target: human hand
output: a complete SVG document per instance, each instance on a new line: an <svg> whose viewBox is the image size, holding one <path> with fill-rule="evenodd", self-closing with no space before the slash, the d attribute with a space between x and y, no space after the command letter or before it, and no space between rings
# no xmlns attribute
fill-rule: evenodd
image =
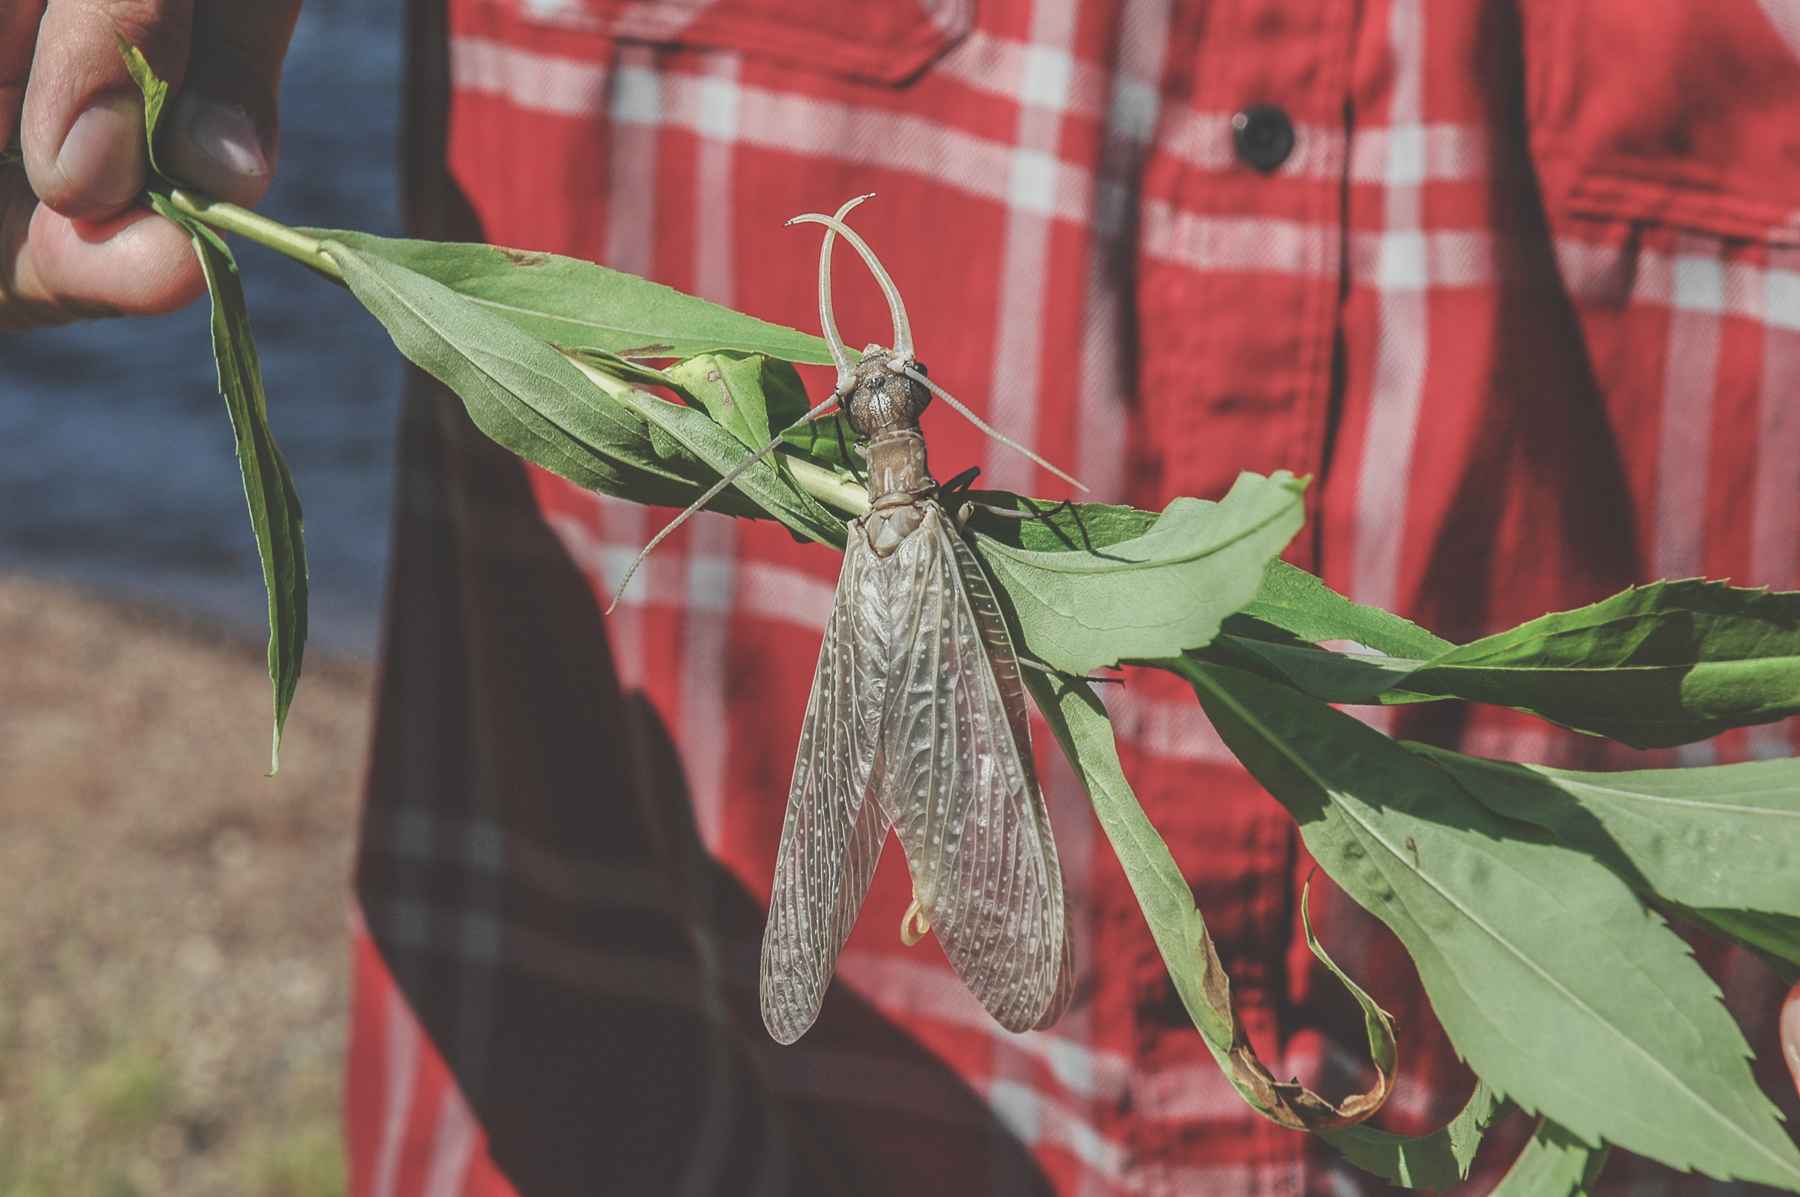
<svg viewBox="0 0 1800 1197"><path fill-rule="evenodd" d="M277 146L276 96L280 70L301 0L0 0L0 147L21 146L24 163L0 166L0 329L59 323L90 316L161 313L183 306L203 290L203 279L185 232L135 204L148 174L141 96L117 49L120 37L141 49L175 95L158 140L159 162L171 175L217 198L249 206L261 198L271 181Z"/></svg>

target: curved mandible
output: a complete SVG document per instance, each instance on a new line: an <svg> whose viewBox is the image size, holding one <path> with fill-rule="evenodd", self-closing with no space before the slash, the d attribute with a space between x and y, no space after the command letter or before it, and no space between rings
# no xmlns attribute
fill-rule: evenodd
<svg viewBox="0 0 1800 1197"><path fill-rule="evenodd" d="M871 271L888 304L893 328L892 353L896 359L909 364L915 360L910 323L897 286L867 243L838 218L815 213L808 213L790 219L786 224L807 223L820 224L828 229L827 248L829 248L829 232L841 236L856 249ZM846 207L862 202L860 198ZM822 264L822 279L825 269Z"/></svg>
<svg viewBox="0 0 1800 1197"><path fill-rule="evenodd" d="M832 307L830 269L831 253L836 235L829 227L822 242L819 269L819 307L821 330L830 350L837 372L834 395L847 395L854 384L853 369L849 359L849 352L838 331ZM861 203L873 197L874 193L866 193L847 200L836 213L834 219L841 222L848 213Z"/></svg>

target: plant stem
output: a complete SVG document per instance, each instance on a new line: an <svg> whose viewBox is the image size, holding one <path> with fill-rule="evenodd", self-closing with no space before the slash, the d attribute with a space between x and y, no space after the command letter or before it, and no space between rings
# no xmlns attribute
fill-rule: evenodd
<svg viewBox="0 0 1800 1197"><path fill-rule="evenodd" d="M805 458L789 453L784 449L778 449L795 481L801 489L817 500L842 512L854 516L865 515L869 509L869 498L864 486Z"/></svg>
<svg viewBox="0 0 1800 1197"><path fill-rule="evenodd" d="M866 514L870 508L866 490L861 484L790 450L784 445L775 449L782 457L799 489L821 502L839 511L855 516ZM611 374L593 364L565 353L565 357L591 382L600 389L614 395L635 389L630 383Z"/></svg>
<svg viewBox="0 0 1800 1197"><path fill-rule="evenodd" d="M250 210L177 187L166 196L174 208L219 230L237 235L271 249L342 284L342 271L323 249L322 242ZM832 508L854 516L865 514L870 506L864 487L840 474L784 449L779 449L794 480L803 491ZM576 361L588 377L602 387L630 385Z"/></svg>
<svg viewBox="0 0 1800 1197"><path fill-rule="evenodd" d="M274 250L340 283L344 277L336 263L323 251L321 242L255 212L184 189L176 188L167 193L170 204L178 210L219 230L235 234Z"/></svg>

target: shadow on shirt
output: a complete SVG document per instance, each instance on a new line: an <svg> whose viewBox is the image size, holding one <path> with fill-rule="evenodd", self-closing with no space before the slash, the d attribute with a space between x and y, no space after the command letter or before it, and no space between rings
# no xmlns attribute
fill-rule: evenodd
<svg viewBox="0 0 1800 1197"><path fill-rule="evenodd" d="M405 407L382 674L355 887L380 954L487 1132L490 1155L524 1197L626 1193L1050 1193L1036 1160L965 1081L869 1004L838 984L813 1030L793 1047L776 1046L762 1027L757 994L763 906L701 847L673 741L648 701L620 690L593 587L539 513L523 465L474 431L454 397L422 379Z"/></svg>

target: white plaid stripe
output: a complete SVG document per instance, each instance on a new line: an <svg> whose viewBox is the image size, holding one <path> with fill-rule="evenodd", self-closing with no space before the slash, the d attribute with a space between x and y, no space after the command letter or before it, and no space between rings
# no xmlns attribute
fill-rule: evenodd
<svg viewBox="0 0 1800 1197"><path fill-rule="evenodd" d="M1121 1146L1108 1140L1100 1130L1065 1105L1025 1084L998 1079L989 1085L986 1099L1000 1122L1020 1141L1027 1144L1054 1143L1068 1150L1099 1178L1118 1180L1124 1177L1125 1153Z"/></svg>
<svg viewBox="0 0 1800 1197"><path fill-rule="evenodd" d="M1114 231L1098 218L1092 176L1055 156L1053 132L1019 149L910 116L746 87L734 89L738 142L917 174L1014 208ZM609 113L616 127L669 125L717 137L723 121L708 104L720 94L718 77L655 72L643 47L623 47L610 94L606 68L525 51L465 35L452 40L452 67L460 90L501 96L523 109L572 116L592 115L596 96L610 95ZM1320 252L1307 226L1257 217L1207 223L1209 218L1153 202L1147 206L1145 253L1199 267L1314 274L1334 267L1335 259ZM1435 179L1479 179L1485 142L1481 131L1453 125L1413 126L1403 130L1375 128L1357 133L1351 161L1353 180L1372 183L1385 181L1373 163L1383 161L1407 189ZM1178 110L1168 118L1179 130L1167 149L1195 165L1221 171L1237 169L1231 146L1230 114ZM1157 109L1154 86L1140 79L1120 78L1107 110L1109 134L1126 141L1147 136ZM1342 174L1343 134L1301 129L1313 147L1298 166L1325 179ZM986 52L1011 55L1022 74L1029 45L985 37ZM645 246L609 240L607 263L623 269ZM1064 111L1079 111L1092 88L1078 85L1085 67L1075 67ZM1148 236L1150 210L1162 219L1204 222ZM615 183L614 202L629 198L648 208L653 192L629 196ZM1031 108L1021 122L1059 115L1058 110ZM1340 235L1335 226L1318 226L1318 234ZM1403 261L1405 246L1386 251ZM1416 218L1401 231L1418 233ZM1194 249L1218 241L1222 250ZM631 156L622 146L615 161Z"/></svg>
<svg viewBox="0 0 1800 1197"><path fill-rule="evenodd" d="M1056 152L1073 78L1074 6L1043 2L1032 7L1031 41L1021 53L1018 83L1025 101L1019 108L1015 141L1008 153L1005 218L991 380L987 389L988 420L1028 447L1035 445L1040 401L1045 300L1052 217L1058 215L1065 167ZM991 487L1029 492L1036 468L1016 450L989 441L984 467ZM1091 180L1082 194L1091 194Z"/></svg>
<svg viewBox="0 0 1800 1197"><path fill-rule="evenodd" d="M700 18L711 5L711 0L684 0L680 3L668 3L663 0L642 0L621 4L604 20L589 11L583 0L523 0L521 11L527 19L564 28L588 30L604 29L624 40L660 41L676 37Z"/></svg>
<svg viewBox="0 0 1800 1197"><path fill-rule="evenodd" d="M925 1012L945 1025L986 1031L994 1021L951 973L935 965L870 951L851 949L840 957L838 977L874 1003ZM1017 1054L1037 1059L1072 1098L1114 1101L1126 1092L1131 1070L1130 1061L1118 1053L1094 1048L1059 1023L1057 1028L1025 1036L1013 1036L1001 1041Z"/></svg>
<svg viewBox="0 0 1800 1197"><path fill-rule="evenodd" d="M1060 162L1057 149L1074 80L1075 6L1051 2L1032 5L1029 46L1023 52L1018 96L1023 100L1018 112L1003 236L993 373L987 391L987 418L1023 445L1035 446L1042 380L1045 318L1052 218L1056 213ZM1005 1107L1000 1100L1009 1092L1031 1093L1021 1070L1027 1061L1014 1049L1012 1038L990 1019L977 1023L994 1042L986 1096L999 1118L1027 1148L1048 1140L1059 1141L1087 1160L1080 1148L1100 1137L1074 1115L1064 1118L1008 1118L1025 1108L1019 1101ZM989 441L984 466L993 487L1029 492L1037 469L1018 451ZM1064 882L1085 892L1089 887L1088 853L1072 854L1063 846ZM1064 1035L1091 1035L1090 1021L1082 1017L1067 1027ZM1010 1179L996 1174L988 1187L997 1193ZM1089 1164L1104 1176L1112 1173L1097 1160ZM996 1151L995 1164L1006 1157Z"/></svg>
<svg viewBox="0 0 1800 1197"><path fill-rule="evenodd" d="M1349 138L1341 127L1295 122L1295 146L1275 175L1338 182L1346 175L1345 153L1349 153L1348 176L1352 183L1382 186L1417 186L1429 182L1475 180L1487 174L1490 152L1485 131L1475 127L1442 123L1359 129ZM1242 171L1233 141L1232 114L1180 109L1171 112L1160 148L1197 169L1221 173Z"/></svg>
<svg viewBox="0 0 1800 1197"><path fill-rule="evenodd" d="M445 1085L441 1098L438 1115L433 1130L428 1169L422 1190L422 1197L460 1197L479 1139L479 1126L457 1086L452 1082Z"/></svg>
<svg viewBox="0 0 1800 1197"><path fill-rule="evenodd" d="M935 73L988 94L1082 116L1096 116L1105 110L1108 85L1107 72L1056 47L999 36L987 30L975 29L936 64Z"/></svg>
<svg viewBox="0 0 1800 1197"><path fill-rule="evenodd" d="M1303 1181L1302 1166L1297 1163L1276 1163L1256 1166L1241 1165L1185 1166L1155 1165L1134 1177L1132 1192L1147 1197L1195 1197L1199 1195L1230 1194L1234 1197L1300 1197ZM1352 1188L1352 1193L1364 1191Z"/></svg>
<svg viewBox="0 0 1800 1197"><path fill-rule="evenodd" d="M1145 255L1184 265L1200 271L1322 275L1335 267L1334 244L1340 233L1335 227L1269 217L1230 217L1180 210L1161 200L1148 200L1143 208L1142 251Z"/></svg>
<svg viewBox="0 0 1800 1197"><path fill-rule="evenodd" d="M531 78L541 70L566 71L585 69L610 82L605 110L615 114L605 179L610 193L605 244L606 262L618 269L639 274L650 273L656 205L655 122L662 105L659 79L645 68L652 56L641 47L622 48L614 69L566 66L544 56L526 56L487 42L469 44L452 39L452 72L460 85L466 69L485 81L491 78L505 94L513 94L519 80ZM609 641L622 683L630 689L643 685L646 666L644 624L640 606L617 609L609 626ZM596 497L596 515L609 542L643 545L650 535L650 513L645 507ZM651 561L637 583L644 589L660 581L670 561ZM616 580L623 576L623 565L616 573L590 571L616 589ZM583 92L587 89L567 78L560 87ZM569 113L590 118L594 108Z"/></svg>
<svg viewBox="0 0 1800 1197"><path fill-rule="evenodd" d="M715 515L695 518L689 526L681 663L681 726L701 730L684 741L683 758L701 840L712 851L721 846L732 725L727 706L724 680L730 637L729 619L736 597L738 529L734 519ZM675 93L683 103L698 104L685 121L702 134L695 174L695 291L704 298L731 307L735 302L732 206L734 157L739 107L738 56L718 53L707 58L707 73Z"/></svg>
<svg viewBox="0 0 1800 1197"><path fill-rule="evenodd" d="M1621 309L1631 302L1666 306L1681 310L1741 317L1764 324L1774 331L1800 331L1800 258L1795 251L1771 250L1772 261L1766 265L1734 258L1722 260L1723 243L1692 238L1674 255L1654 247L1625 246L1564 235L1555 241L1558 264L1569 294L1583 303Z"/></svg>
<svg viewBox="0 0 1800 1197"><path fill-rule="evenodd" d="M750 560L723 561L703 553L696 559L704 566L718 570L735 568L732 611L822 632L833 601L834 584L809 573L773 563ZM610 528L599 528L579 518L556 516L548 521L574 561L614 592L625 569L641 549L644 540L609 539ZM615 630L622 614L652 607L679 607L692 590L677 583L678 572L658 567L662 546L639 569L611 618ZM596 501L610 511L617 503L597 496ZM695 524L725 518L710 516L695 517ZM716 585L704 591L709 600L720 593Z"/></svg>
<svg viewBox="0 0 1800 1197"><path fill-rule="evenodd" d="M1793 0L1758 0L1759 6L1779 35L1796 57L1800 59L1800 4Z"/></svg>
<svg viewBox="0 0 1800 1197"><path fill-rule="evenodd" d="M1653 548L1652 571L1666 577L1694 577L1703 573L1708 458L1711 442L1712 405L1720 357L1720 315L1725 309L1725 272L1716 254L1678 252L1670 264L1671 310L1665 362Z"/></svg>
<svg viewBox="0 0 1800 1197"><path fill-rule="evenodd" d="M522 51L483 39L458 37L451 42L451 69L458 89L480 94L503 95L522 109L571 117L590 117L595 111L612 111L615 120L624 121L626 113L642 107L643 97L626 86L612 87L609 70L600 65Z"/></svg>
<svg viewBox="0 0 1800 1197"><path fill-rule="evenodd" d="M1137 177L1142 168L1145 147L1159 119L1171 0L1128 0L1120 15L1119 46L1112 85L1105 97L1104 122L1106 142L1099 164L1096 221L1098 235L1090 243L1081 347L1076 474L1098 494L1120 494L1127 462L1126 439L1129 395L1136 389L1135 378L1127 377L1123 352L1134 295L1136 245L1125 244L1118 236L1126 224L1124 206L1135 202Z"/></svg>
<svg viewBox="0 0 1800 1197"><path fill-rule="evenodd" d="M1385 167L1385 230L1375 271L1379 310L1372 406L1358 477L1351 566L1351 597L1359 602L1392 609L1398 596L1400 559L1406 525L1408 486L1428 349L1428 309L1424 292L1430 281L1419 188L1423 173L1424 0L1392 0L1388 36L1394 76Z"/></svg>
<svg viewBox="0 0 1800 1197"><path fill-rule="evenodd" d="M372 1190L375 1197L393 1197L416 1085L422 1036L401 991L396 987L387 992L383 1025L385 1084L381 1128Z"/></svg>
<svg viewBox="0 0 1800 1197"><path fill-rule="evenodd" d="M1795 392L1800 386L1800 270L1800 250L1778 250L1764 278L1764 309L1769 318L1764 336L1755 479L1752 504L1750 577L1758 582L1782 588L1800 588L1800 536L1795 535L1794 510L1800 503L1800 403L1795 403ZM1749 734L1751 755L1770 760L1800 753L1796 721L1754 729Z"/></svg>

